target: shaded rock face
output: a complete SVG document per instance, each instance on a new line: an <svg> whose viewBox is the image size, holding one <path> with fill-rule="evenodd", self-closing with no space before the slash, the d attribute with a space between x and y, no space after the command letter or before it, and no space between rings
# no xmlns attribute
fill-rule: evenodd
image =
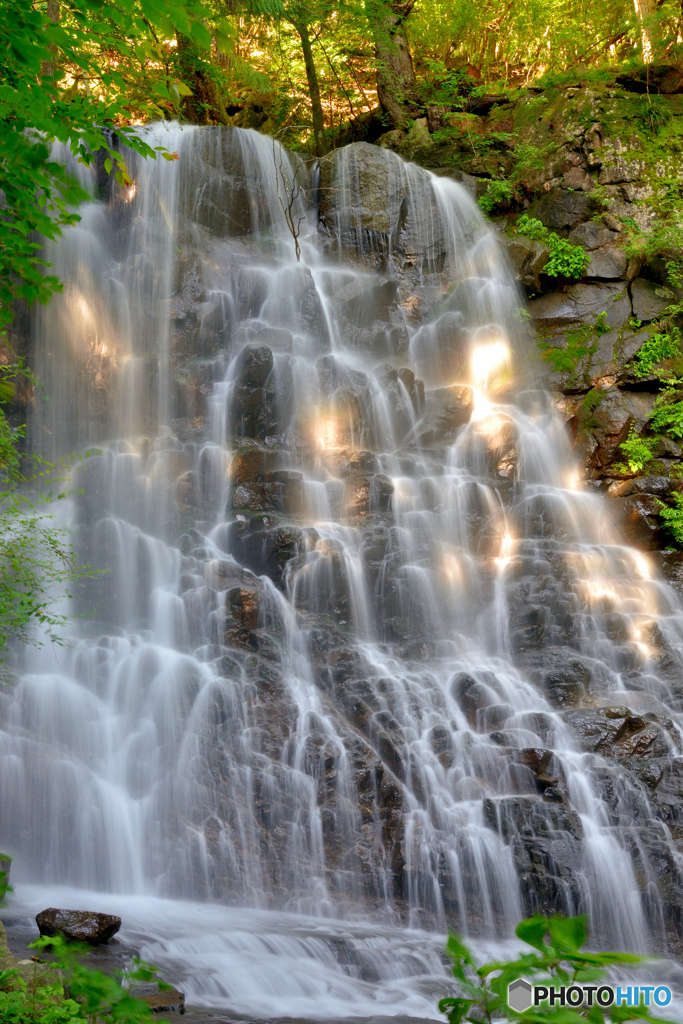
<svg viewBox="0 0 683 1024"><path fill-rule="evenodd" d="M94 912L49 908L36 915L36 921L41 935L51 937L60 936L72 941L80 941L95 945L105 943L117 933L121 926L121 917Z"/></svg>
<svg viewBox="0 0 683 1024"><path fill-rule="evenodd" d="M35 813L49 800L58 808L61 880L111 888L120 871L139 870L166 895L312 912L369 913L489 935L509 934L524 912L576 913L590 906L596 936L637 946L666 919L673 934L682 904L678 888L656 872L676 860L681 799L675 717L683 706L676 614L647 577L639 556L612 533L600 501L568 486L573 464L565 430L546 395L514 369L531 340L516 312L523 301L490 234L453 182L440 182L387 151L362 145L334 153L321 165L319 198L302 229L300 262L276 208L263 212L273 153L261 151L262 171L251 194L243 136L220 132L180 150L188 196L173 193L169 179L139 179L141 196L176 196L180 226L168 243L166 278L135 279L157 313L150 325L121 281L142 341L159 359L123 359L134 401L109 404L116 432L79 467L74 512L84 561L106 572L85 584L83 605L99 625L82 638L68 672L41 689L29 677L0 703L3 740L20 761L30 738L43 759L25 777L41 794L4 791L0 841L36 834L30 864L38 877L50 875L53 832ZM571 328L590 328L578 366L559 377L567 421L594 420L591 470L602 479L633 423L643 424L652 410L648 391L633 387L628 365L647 333L624 322L632 315L635 277L596 277L547 292L543 247L519 245L519 271L543 287L535 319L557 345L569 347ZM99 811L120 844L84 861L79 846L78 795L112 734L123 806L143 807L139 835L112 828L118 812L103 784ZM593 207L579 188L540 210L583 238L605 275L620 267L614 228L591 221ZM248 197L251 220L235 221L229 176ZM663 492L653 481L649 490L622 490L613 500L634 503ZM114 259L100 267L103 293L117 271ZM650 855L637 830L662 833ZM157 210L150 238L160 238L165 220Z"/></svg>

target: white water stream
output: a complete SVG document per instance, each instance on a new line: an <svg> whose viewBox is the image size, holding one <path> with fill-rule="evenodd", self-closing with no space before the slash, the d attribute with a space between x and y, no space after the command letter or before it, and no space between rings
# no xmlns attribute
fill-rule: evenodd
<svg viewBox="0 0 683 1024"><path fill-rule="evenodd" d="M32 359L50 402L37 402L30 429L34 449L51 458L88 450L63 511L84 559L103 571L84 590L71 649L20 653L20 680L0 694L0 846L14 855L21 906L80 904L117 912L147 958L180 971L188 999L258 1017L430 1016L446 975L440 954L447 925L485 942L506 942L528 905L590 915L596 935L618 947L643 950L662 940L664 904L642 829L658 837L678 873L681 859L663 822L654 819L645 789L597 754L581 753L570 728L537 686L537 676L580 655L591 676L591 700L668 716L670 757L679 756L677 699L648 642L654 624L680 674L683 616L674 592L612 531L602 501L582 490L563 429L548 396L523 384L528 344L517 314L522 300L474 204L459 186L369 147L350 147L334 156L334 172L298 171L307 186L292 207L302 219L300 264L279 203L299 161L254 132L154 129L179 161L138 164L133 188L85 206L81 221L49 252L65 291L36 316ZM552 751L543 797L527 752ZM545 875L522 873L523 856L543 860ZM601 787L607 777L619 791L615 810ZM365 161L381 161L382 175L373 177Z"/></svg>

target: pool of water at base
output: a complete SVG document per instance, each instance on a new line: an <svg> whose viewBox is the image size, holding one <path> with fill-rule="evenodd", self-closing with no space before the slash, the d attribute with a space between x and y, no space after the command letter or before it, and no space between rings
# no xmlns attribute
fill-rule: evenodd
<svg viewBox="0 0 683 1024"><path fill-rule="evenodd" d="M366 920L344 920L141 896L91 892L77 889L18 884L1 913L10 933L26 941L37 932L33 919L40 910L53 906L117 914L123 919L116 946L99 949L95 967L119 966L135 954L159 967L164 978L185 993L187 1009L185 1024L218 1024L222 1022L293 1021L355 1024L412 1024L416 1021L444 1021L437 1008L439 999L452 991L443 933L404 928ZM611 980L616 983L653 982L669 985L676 993L664 1016L683 1023L683 965L663 959ZM510 959L522 949L519 941L477 941L469 943L479 959Z"/></svg>

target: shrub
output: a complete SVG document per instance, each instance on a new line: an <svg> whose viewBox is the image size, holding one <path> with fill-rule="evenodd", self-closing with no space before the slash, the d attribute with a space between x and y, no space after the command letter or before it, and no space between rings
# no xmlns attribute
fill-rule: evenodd
<svg viewBox="0 0 683 1024"><path fill-rule="evenodd" d="M672 497L674 502L673 506L666 505L662 502L658 502L659 508L659 516L664 522L664 531L670 535L677 548L683 548L683 495L679 492L673 492Z"/></svg>
<svg viewBox="0 0 683 1024"><path fill-rule="evenodd" d="M626 460L626 464L616 464L615 468L625 473L635 474L641 472L652 459L652 451L657 439L645 439L640 436L634 424L632 422L627 439L619 446Z"/></svg>
<svg viewBox="0 0 683 1024"><path fill-rule="evenodd" d="M573 245L553 232L549 231L539 220L522 215L517 222L516 229L517 233L529 238L540 241L547 245L550 251L550 259L543 268L543 273L555 277L580 278L584 273L591 259L582 246Z"/></svg>
<svg viewBox="0 0 683 1024"><path fill-rule="evenodd" d="M653 430L667 432L671 437L679 439L683 437L683 397L681 390L683 379L677 378L672 378L665 389L658 396L650 423Z"/></svg>
<svg viewBox="0 0 683 1024"><path fill-rule="evenodd" d="M533 952L522 953L517 960L477 964L472 953L459 936L452 934L448 940L447 950L460 995L439 1000L439 1010L448 1016L449 1024L460 1024L465 1020L478 1024L503 1019L540 1024L549 1021L561 1024L603 1024L606 1017L616 1022L631 1020L657 1021L642 1004L638 1007L616 1006L605 1008L595 1004L588 1010L566 1006L533 1006L526 1011L516 1012L508 1006L508 985L520 978L531 978L540 983L554 983L558 986L588 983L592 985L606 976L606 969L617 965L641 963L646 958L635 955L615 952L590 953L580 950L587 940L587 920L585 916L566 918L561 916L545 917L536 916L523 921L517 926L516 933L519 938L533 948Z"/></svg>
<svg viewBox="0 0 683 1024"><path fill-rule="evenodd" d="M487 190L478 200L479 205L483 212L489 215L499 206L508 202L516 196L516 191L508 181L504 180L491 180L488 185Z"/></svg>
<svg viewBox="0 0 683 1024"><path fill-rule="evenodd" d="M116 1024L147 1024L154 1019L147 1003L132 996L127 988L130 983L157 981L160 989L171 989L169 985L155 978L156 968L138 959L134 960L134 970L127 972L116 972L114 976L84 966L78 959L90 949L78 943L68 943L60 937L40 937L29 946L36 950L48 949L57 956L49 975L41 974L39 962L35 957L33 984L28 985L19 970L12 968L0 972L0 1023L5 1024ZM68 991L62 983L60 972L68 979Z"/></svg>

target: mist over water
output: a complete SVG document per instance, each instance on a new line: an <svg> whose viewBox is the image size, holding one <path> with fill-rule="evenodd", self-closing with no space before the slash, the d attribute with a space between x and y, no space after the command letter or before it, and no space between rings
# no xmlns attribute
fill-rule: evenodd
<svg viewBox="0 0 683 1024"><path fill-rule="evenodd" d="M661 949L669 914L653 852L680 874L683 864L668 828L651 810L647 787L578 741L574 708L623 708L649 719L659 757L680 755L679 694L683 622L679 601L640 552L623 545L600 499L584 490L551 396L537 388L520 296L491 233L464 189L372 146L355 144L310 168L265 136L239 129L152 128L155 141L180 155L176 162L132 160L134 184L84 206L81 222L47 251L65 290L35 316L31 361L49 400L36 402L29 429L33 450L50 459L81 453L63 512L82 558L99 571L73 603L79 617L70 649L22 652L20 679L0 694L0 846L12 854L26 906L67 885L70 900L121 913L150 959L185 965L187 998L257 1016L425 1015L445 989L441 939L449 926L483 944L509 941L520 918L531 912L589 913L597 943L630 950ZM300 261L284 213L299 233Z"/></svg>

